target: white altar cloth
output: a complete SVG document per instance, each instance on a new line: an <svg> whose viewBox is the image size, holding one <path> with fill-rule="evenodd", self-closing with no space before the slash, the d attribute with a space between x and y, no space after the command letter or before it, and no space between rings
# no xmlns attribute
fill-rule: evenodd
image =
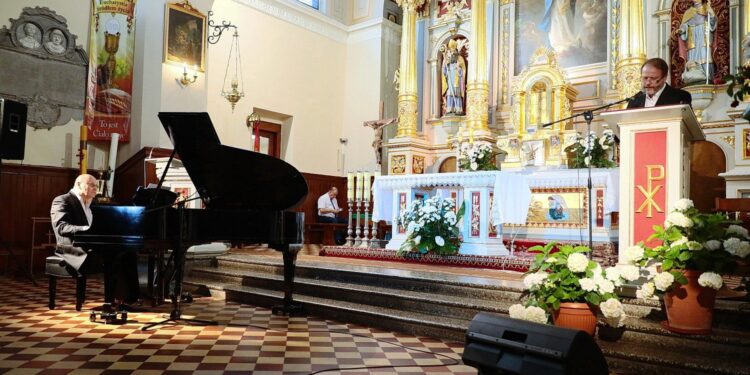
<svg viewBox="0 0 750 375"><path fill-rule="evenodd" d="M519 224L525 224L531 199L531 192L525 175L511 172L495 171L478 172L445 173L433 174L384 176L377 177L373 185L373 221L383 220L391 221L393 216L393 190L405 189L460 186L464 188L487 187L494 187L494 201L492 215L492 222L496 224L506 223Z"/></svg>

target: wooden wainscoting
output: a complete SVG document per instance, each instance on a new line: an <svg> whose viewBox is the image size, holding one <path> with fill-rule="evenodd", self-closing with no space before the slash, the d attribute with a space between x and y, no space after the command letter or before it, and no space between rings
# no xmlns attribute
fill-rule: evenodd
<svg viewBox="0 0 750 375"><path fill-rule="evenodd" d="M13 248L16 256L23 259L16 259L14 266L19 265L28 266L31 245L32 217L49 217L51 204L54 197L68 191L72 186L78 174L77 170L72 168L52 167L11 164L2 164L0 176L0 240ZM35 262L41 264L41 258Z"/></svg>

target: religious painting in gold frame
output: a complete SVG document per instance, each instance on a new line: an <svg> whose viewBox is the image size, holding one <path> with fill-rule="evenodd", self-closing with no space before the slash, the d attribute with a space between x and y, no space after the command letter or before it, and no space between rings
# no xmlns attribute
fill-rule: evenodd
<svg viewBox="0 0 750 375"><path fill-rule="evenodd" d="M164 39L164 62L178 64L194 70L204 72L205 68L206 42L206 16L190 5L189 1L185 0L180 3L166 3Z"/></svg>
<svg viewBox="0 0 750 375"><path fill-rule="evenodd" d="M742 156L744 160L750 159L750 128L745 128L742 132Z"/></svg>
<svg viewBox="0 0 750 375"><path fill-rule="evenodd" d="M588 224L588 206L587 189L583 187L559 188L532 188L532 197L527 218L526 226L540 228L586 228Z"/></svg>

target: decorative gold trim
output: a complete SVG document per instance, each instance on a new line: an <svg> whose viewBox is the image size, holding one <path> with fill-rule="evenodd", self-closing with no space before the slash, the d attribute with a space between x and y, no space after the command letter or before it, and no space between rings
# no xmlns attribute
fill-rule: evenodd
<svg viewBox="0 0 750 375"><path fill-rule="evenodd" d="M406 155L391 155L389 164L390 168L390 173L388 174L395 175L401 175L405 174L406 170Z"/></svg>
<svg viewBox="0 0 750 375"><path fill-rule="evenodd" d="M750 128L746 128L742 130L742 160L746 160L750 159Z"/></svg>
<svg viewBox="0 0 750 375"><path fill-rule="evenodd" d="M731 135L727 136L720 137L721 141L722 140L726 143L730 145L734 148L735 148L735 137L734 135Z"/></svg>
<svg viewBox="0 0 750 375"><path fill-rule="evenodd" d="M580 222L574 223L527 222L525 225L509 224L502 224L508 227L545 228L552 228L575 229L587 228L589 211L588 206L588 193L586 187L558 187L554 188L531 188L531 194L539 194L562 193L577 193L582 194L582 203L581 212L582 216Z"/></svg>

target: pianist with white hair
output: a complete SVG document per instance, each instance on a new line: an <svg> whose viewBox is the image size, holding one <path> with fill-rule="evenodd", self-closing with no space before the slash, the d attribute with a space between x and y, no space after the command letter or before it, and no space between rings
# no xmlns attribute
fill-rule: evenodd
<svg viewBox="0 0 750 375"><path fill-rule="evenodd" d="M74 245L73 238L76 233L88 231L93 222L94 218L90 207L97 193L98 184L96 178L88 174L84 174L77 177L70 191L54 198L50 211L51 223L56 239L56 248L55 253L63 258L69 271L74 276L81 275L85 276L103 270L105 274L105 302L123 302L131 303L139 299L139 290L136 253L129 251L119 251L115 248L97 249L84 249Z"/></svg>

